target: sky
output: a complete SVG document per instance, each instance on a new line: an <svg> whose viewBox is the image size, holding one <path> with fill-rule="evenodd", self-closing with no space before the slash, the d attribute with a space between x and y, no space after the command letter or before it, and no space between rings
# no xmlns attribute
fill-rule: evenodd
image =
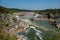
<svg viewBox="0 0 60 40"><path fill-rule="evenodd" d="M56 8L60 8L60 0L0 0L0 6L2 6L10 8L14 8L23 9L35 10L48 9L54 8L52 9Z"/></svg>

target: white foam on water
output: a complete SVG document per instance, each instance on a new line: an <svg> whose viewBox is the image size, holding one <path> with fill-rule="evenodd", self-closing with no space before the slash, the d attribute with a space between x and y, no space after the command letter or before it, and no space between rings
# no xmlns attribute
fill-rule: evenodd
<svg viewBox="0 0 60 40"><path fill-rule="evenodd" d="M34 26L30 26L30 28L33 28L36 32L36 36L37 36L42 40L43 40L40 33L43 33L41 31L36 29ZM37 40L36 37L35 38L34 36L35 40ZM25 31L28 32L30 30Z"/></svg>
<svg viewBox="0 0 60 40"><path fill-rule="evenodd" d="M38 30L33 26L29 27L32 28L37 32L42 33L42 32Z"/></svg>
<svg viewBox="0 0 60 40"><path fill-rule="evenodd" d="M42 40L43 40L41 36L38 37Z"/></svg>
<svg viewBox="0 0 60 40"><path fill-rule="evenodd" d="M20 19L18 15L16 15L17 20L19 20Z"/></svg>
<svg viewBox="0 0 60 40"><path fill-rule="evenodd" d="M27 37L23 37L22 40L27 40Z"/></svg>
<svg viewBox="0 0 60 40"><path fill-rule="evenodd" d="M36 31L36 35L42 40L43 40L40 33L43 33L35 28L36 27L31 26L30 28L32 28Z"/></svg>
<svg viewBox="0 0 60 40"><path fill-rule="evenodd" d="M35 40L37 40L36 37L35 38L34 36Z"/></svg>

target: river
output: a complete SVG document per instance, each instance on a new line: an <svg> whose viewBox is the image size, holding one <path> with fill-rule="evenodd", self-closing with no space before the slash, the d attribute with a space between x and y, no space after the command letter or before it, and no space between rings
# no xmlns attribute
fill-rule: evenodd
<svg viewBox="0 0 60 40"><path fill-rule="evenodd" d="M25 19L21 21L25 22L29 22L27 23L30 24L29 28L22 33L21 35L23 35L22 39L19 40L49 40L49 38L58 33L59 33L59 29L58 29L54 26L52 25L50 21L46 20L42 20L32 21L31 23L31 21L27 19L26 21ZM34 26L35 25L37 26Z"/></svg>

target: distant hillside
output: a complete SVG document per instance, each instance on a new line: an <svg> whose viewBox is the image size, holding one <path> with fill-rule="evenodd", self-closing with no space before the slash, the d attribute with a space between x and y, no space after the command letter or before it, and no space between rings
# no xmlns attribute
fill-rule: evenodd
<svg viewBox="0 0 60 40"><path fill-rule="evenodd" d="M1 6L0 7L0 13L8 13L19 12L23 12L24 11L29 12L30 11L31 13L31 10L20 9L14 8L8 8Z"/></svg>
<svg viewBox="0 0 60 40"><path fill-rule="evenodd" d="M60 14L60 9L51 9L39 10L28 10L22 9L12 8L8 8L1 6L0 7L0 13L8 13L19 12L24 12L22 11L29 12L43 12L55 14L58 13L56 14Z"/></svg>

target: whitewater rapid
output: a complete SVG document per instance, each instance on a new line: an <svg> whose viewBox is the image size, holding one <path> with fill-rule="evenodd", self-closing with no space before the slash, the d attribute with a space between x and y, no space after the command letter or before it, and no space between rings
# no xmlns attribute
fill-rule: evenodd
<svg viewBox="0 0 60 40"><path fill-rule="evenodd" d="M29 29L31 29L31 28L35 30L37 32L34 34L40 38L40 40L43 40L41 34L42 32L41 31L36 29L34 26L31 26L25 31L27 35L28 31L29 33ZM27 37L23 37L22 40L28 40ZM37 40L37 39L34 35L35 40Z"/></svg>

